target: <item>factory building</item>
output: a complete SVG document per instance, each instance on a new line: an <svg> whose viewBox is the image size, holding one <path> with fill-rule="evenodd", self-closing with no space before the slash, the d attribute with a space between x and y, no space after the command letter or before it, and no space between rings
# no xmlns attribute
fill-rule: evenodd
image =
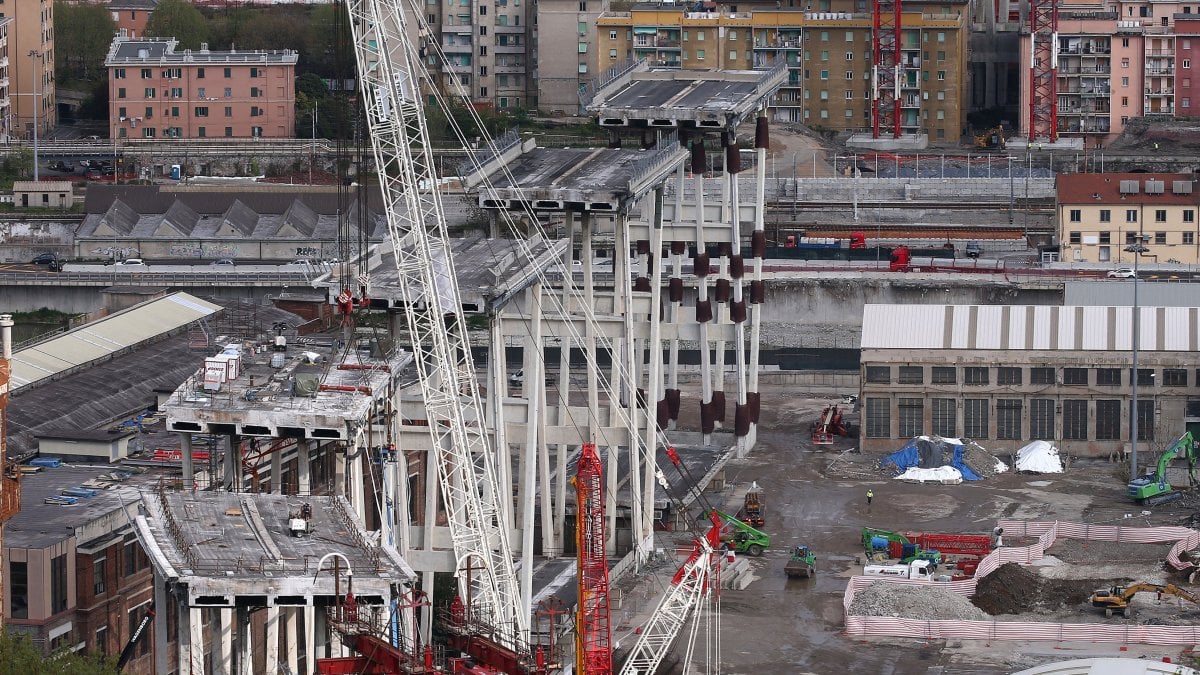
<svg viewBox="0 0 1200 675"><path fill-rule="evenodd" d="M925 434L970 438L993 452L1012 451L1035 439L1052 441L1065 452L1077 456L1119 456L1130 448L1133 383L1132 369L1134 308L1127 306L1035 306L867 305L864 310L861 367L861 446L869 452L895 449L914 436ZM1187 429L1200 430L1200 369L1195 356L1200 340L1200 307L1140 307L1137 373L1138 436L1142 450L1159 450Z"/></svg>

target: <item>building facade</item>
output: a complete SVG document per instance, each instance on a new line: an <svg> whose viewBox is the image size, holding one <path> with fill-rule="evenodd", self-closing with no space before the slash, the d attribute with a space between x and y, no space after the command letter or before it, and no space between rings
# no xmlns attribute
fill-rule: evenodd
<svg viewBox="0 0 1200 675"><path fill-rule="evenodd" d="M1015 450L1033 440L1050 440L1066 453L1079 456L1112 456L1130 448L1132 399L1132 307L1024 306L867 305L863 313L861 448L870 451L895 450L917 434L971 438L996 455ZM1142 450L1159 450L1187 430L1200 430L1200 370L1194 357L1200 328L1200 309L1188 307L1139 307L1142 336L1138 359L1138 435Z"/></svg>
<svg viewBox="0 0 1200 675"><path fill-rule="evenodd" d="M144 31L150 16L157 5L157 0L110 0L107 5L116 27L118 33L132 39L144 37Z"/></svg>
<svg viewBox="0 0 1200 675"><path fill-rule="evenodd" d="M1080 173L1059 175L1057 182L1058 238L1062 247L1062 260L1085 263L1109 263L1132 266L1136 254L1124 250L1140 238L1146 249L1142 254L1142 262L1200 264L1200 226L1197 222L1197 212L1200 208L1200 194L1194 191L1195 177L1189 174L1100 174Z"/></svg>
<svg viewBox="0 0 1200 675"><path fill-rule="evenodd" d="M474 105L501 109L530 108L537 107L531 99L538 91L534 80L536 52L533 47L535 3L518 0L498 0L494 3L480 0L461 0L444 5L436 0L427 0L425 6L427 23L435 33L447 63L441 63L438 54L427 53L427 64L443 91L453 96L466 96Z"/></svg>
<svg viewBox="0 0 1200 675"><path fill-rule="evenodd" d="M872 100L872 16L859 8L852 12L808 11L798 8L749 6L747 11L691 11L667 5L635 6L630 12L607 12L598 19L598 71L631 59L647 59L652 65L690 69L735 69L768 68L786 62L790 78L771 103L775 119L836 131L863 130L871 126ZM957 143L966 126L967 102L967 42L969 31L966 3L956 2L934 6L908 5L902 17L901 125L904 134L926 133L932 143Z"/></svg>
<svg viewBox="0 0 1200 675"><path fill-rule="evenodd" d="M11 87L12 81L10 77L10 31L13 27L13 21L11 17L0 16L0 142L6 143L12 138L19 133L17 121L14 117L13 104L13 94L15 90Z"/></svg>
<svg viewBox="0 0 1200 675"><path fill-rule="evenodd" d="M8 50L0 56L0 83L8 77L10 97L14 97L12 129L15 136L26 139L32 138L36 118L39 134L43 136L57 124L57 108L55 92L55 60L53 18L53 2L49 0L15 0L10 4L6 4L5 17L13 19L8 25Z"/></svg>
<svg viewBox="0 0 1200 675"><path fill-rule="evenodd" d="M119 35L113 42L105 62L109 74L110 114L109 126L111 138L291 138L295 136L295 67L298 57L296 51L210 51L205 44L198 50L176 51L177 41L173 39L134 40Z"/></svg>
<svg viewBox="0 0 1200 675"><path fill-rule="evenodd" d="M597 20L608 7L608 0L539 0L537 7L536 57L534 64L537 87L537 108L547 114L576 114L580 112L580 87L589 84L603 67L597 67L601 61L598 52ZM576 59L564 58L568 54L576 54Z"/></svg>

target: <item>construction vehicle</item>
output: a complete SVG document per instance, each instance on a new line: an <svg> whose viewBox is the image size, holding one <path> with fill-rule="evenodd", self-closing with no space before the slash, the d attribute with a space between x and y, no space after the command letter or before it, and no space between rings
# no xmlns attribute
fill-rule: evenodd
<svg viewBox="0 0 1200 675"><path fill-rule="evenodd" d="M988 129L974 137L974 143L976 148L1005 148L1006 143L1005 130L1003 125L999 125L993 128Z"/></svg>
<svg viewBox="0 0 1200 675"><path fill-rule="evenodd" d="M927 560L915 560L907 564L889 565L868 565L864 567L864 575L873 576L888 576L906 579L933 580L937 568L935 564Z"/></svg>
<svg viewBox="0 0 1200 675"><path fill-rule="evenodd" d="M797 545L792 548L790 557L784 569L786 575L790 578L810 578L816 575L816 557L807 545Z"/></svg>
<svg viewBox="0 0 1200 675"><path fill-rule="evenodd" d="M892 250L889 260L889 271L896 272L909 272L911 255L910 250L907 246L900 246Z"/></svg>
<svg viewBox="0 0 1200 675"><path fill-rule="evenodd" d="M1164 595L1173 596L1200 605L1200 598L1185 590L1173 584L1162 585L1140 582L1125 587L1114 586L1109 589L1102 589L1095 591L1091 597L1091 606L1103 609L1106 617L1111 617L1116 613L1120 613L1126 617L1130 617L1132 613L1130 604L1135 595L1142 592L1156 592L1160 598Z"/></svg>
<svg viewBox="0 0 1200 675"><path fill-rule="evenodd" d="M721 540L724 546L728 549L738 553L748 554L754 556L759 556L770 547L770 537L765 533L743 522L736 517L713 509L712 513L734 529L732 535L725 535L723 527Z"/></svg>
<svg viewBox="0 0 1200 675"><path fill-rule="evenodd" d="M1188 467L1187 472L1189 490L1196 485L1196 474L1197 448L1192 432L1188 431L1173 442L1160 456L1153 474L1147 474L1128 482L1128 495L1137 503L1149 506L1173 501L1183 498L1183 493L1170 485L1167 480L1166 470L1172 461L1182 456L1187 460Z"/></svg>
<svg viewBox="0 0 1200 675"><path fill-rule="evenodd" d="M754 481L744 497L744 503L742 508L737 515L741 521L755 528L762 528L765 524L765 502L762 488Z"/></svg>
<svg viewBox="0 0 1200 675"><path fill-rule="evenodd" d="M848 432L842 420L842 414L837 405L831 404L826 406L818 419L811 427L811 440L813 445L832 445L834 436L847 436Z"/></svg>

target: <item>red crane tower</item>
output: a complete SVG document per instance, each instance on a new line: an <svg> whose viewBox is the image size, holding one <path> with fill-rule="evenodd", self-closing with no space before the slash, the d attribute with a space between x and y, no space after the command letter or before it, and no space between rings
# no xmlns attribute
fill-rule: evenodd
<svg viewBox="0 0 1200 675"><path fill-rule="evenodd" d="M880 138L882 134L890 133L894 139L901 136L901 99L900 95L901 73L901 0L873 0L872 134L874 138Z"/></svg>
<svg viewBox="0 0 1200 675"><path fill-rule="evenodd" d="M578 671L584 675L611 675L613 671L608 591L609 587L605 540L604 500L601 463L594 444L586 443L582 445L574 482L577 497L576 540L578 555L578 585L579 607L576 618L576 662Z"/></svg>
<svg viewBox="0 0 1200 675"><path fill-rule="evenodd" d="M1028 142L1046 139L1053 143L1058 138L1057 119L1057 53L1058 9L1057 0L1031 0L1029 16L1030 42L1029 121Z"/></svg>

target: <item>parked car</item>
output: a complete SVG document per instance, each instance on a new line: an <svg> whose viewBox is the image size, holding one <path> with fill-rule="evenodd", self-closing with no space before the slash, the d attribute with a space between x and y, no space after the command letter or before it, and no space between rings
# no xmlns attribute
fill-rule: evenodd
<svg viewBox="0 0 1200 675"><path fill-rule="evenodd" d="M1110 278L1129 279L1137 276L1135 272L1132 268L1117 268L1119 269L1112 270L1107 273L1107 277Z"/></svg>
<svg viewBox="0 0 1200 675"><path fill-rule="evenodd" d="M31 260L31 264L44 265L48 265L55 262L59 259L55 253L46 252L36 256Z"/></svg>
<svg viewBox="0 0 1200 675"><path fill-rule="evenodd" d="M965 248L965 255L969 258L979 258L981 255L983 250L981 245L977 242L969 242Z"/></svg>
<svg viewBox="0 0 1200 675"><path fill-rule="evenodd" d="M143 259L137 258L128 258L114 264L120 266L138 266L145 267L146 265Z"/></svg>
<svg viewBox="0 0 1200 675"><path fill-rule="evenodd" d="M50 163L48 167L50 170L68 173L72 173L75 171L75 167L62 160L58 160Z"/></svg>
<svg viewBox="0 0 1200 675"><path fill-rule="evenodd" d="M224 258L213 261L210 265L215 267L218 266L235 266L233 259Z"/></svg>

